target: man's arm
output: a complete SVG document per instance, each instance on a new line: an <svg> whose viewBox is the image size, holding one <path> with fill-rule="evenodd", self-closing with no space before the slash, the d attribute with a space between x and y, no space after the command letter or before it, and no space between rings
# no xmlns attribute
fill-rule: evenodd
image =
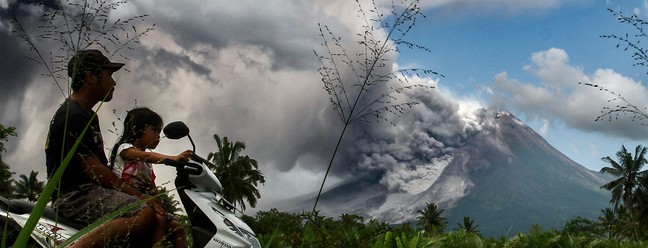
<svg viewBox="0 0 648 248"><path fill-rule="evenodd" d="M85 174L98 181L102 187L107 188L115 189L125 193L131 195L135 196L142 200L145 200L149 206L153 207L154 210L159 213L164 213L164 210L161 204L155 199L149 199L135 188L127 184L122 182L107 166L103 165L99 159L93 156L81 158L81 166Z"/></svg>
<svg viewBox="0 0 648 248"><path fill-rule="evenodd" d="M143 195L135 188L121 181L114 172L111 171L107 166L103 165L101 161L97 158L93 156L89 156L81 158L81 169L90 177L99 182L102 187L107 188L116 189L125 193L142 198Z"/></svg>

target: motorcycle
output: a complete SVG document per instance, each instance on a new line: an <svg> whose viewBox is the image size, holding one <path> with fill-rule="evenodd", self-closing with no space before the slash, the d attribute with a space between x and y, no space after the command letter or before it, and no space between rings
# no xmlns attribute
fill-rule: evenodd
<svg viewBox="0 0 648 248"><path fill-rule="evenodd" d="M251 228L235 214L236 208L219 193L223 188L219 180L208 167L210 162L194 153L190 160L181 162L165 159L164 164L175 167L176 171L175 187L191 224L191 233L193 240L193 247L242 247L261 248L260 244ZM63 242L82 229L84 225L57 215L53 208L47 207L38 222L29 240L28 247L55 247ZM27 221L35 203L19 199L7 199L0 196L0 232L6 227L3 233L8 245L12 244L20 231ZM163 130L166 137L172 139L180 139L188 136L195 152L195 144L189 134L189 128L182 121L176 121L165 126Z"/></svg>

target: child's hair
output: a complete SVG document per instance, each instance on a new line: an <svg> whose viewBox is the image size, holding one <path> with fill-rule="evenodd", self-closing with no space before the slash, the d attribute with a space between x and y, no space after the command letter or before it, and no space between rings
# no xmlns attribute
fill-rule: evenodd
<svg viewBox="0 0 648 248"><path fill-rule="evenodd" d="M114 146L111 152L110 161L110 168L113 169L115 161L117 154L118 147L122 144L127 143L132 143L143 135L145 127L148 127L161 125L163 121L160 115L146 107L140 107L128 111L124 123L123 133L118 141Z"/></svg>

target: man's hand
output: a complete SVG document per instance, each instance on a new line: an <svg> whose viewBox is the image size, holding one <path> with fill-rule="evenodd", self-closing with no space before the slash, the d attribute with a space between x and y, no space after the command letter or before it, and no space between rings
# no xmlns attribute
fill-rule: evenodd
<svg viewBox="0 0 648 248"><path fill-rule="evenodd" d="M147 202L148 205L152 207L155 211L157 213L162 215L166 213L165 209L164 209L162 204L161 203L158 199L149 199Z"/></svg>
<svg viewBox="0 0 648 248"><path fill-rule="evenodd" d="M142 198L142 193L133 187L125 183L119 179L116 174L105 165L102 164L98 158L94 157L86 157L81 160L81 166L86 174L90 177L96 180L102 187L111 189L115 189L130 195L132 195L144 200L147 200L144 198Z"/></svg>
<svg viewBox="0 0 648 248"><path fill-rule="evenodd" d="M80 164L84 172L91 178L99 182L102 187L107 188L112 188L120 190L121 182L119 178L110 168L105 165L96 157L91 156L82 158L82 160Z"/></svg>

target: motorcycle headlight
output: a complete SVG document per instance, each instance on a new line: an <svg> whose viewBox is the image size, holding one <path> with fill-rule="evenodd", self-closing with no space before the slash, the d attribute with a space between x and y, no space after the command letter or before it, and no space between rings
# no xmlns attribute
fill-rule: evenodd
<svg viewBox="0 0 648 248"><path fill-rule="evenodd" d="M240 236L246 238L247 238L241 231L238 227L237 227L228 219L224 219L224 222L229 229L236 233Z"/></svg>
<svg viewBox="0 0 648 248"><path fill-rule="evenodd" d="M247 236L245 236L247 240L253 248L261 248L261 246L258 240L255 236L254 234L250 233L243 229L239 229Z"/></svg>
<svg viewBox="0 0 648 248"><path fill-rule="evenodd" d="M228 219L224 219L224 222L229 229L236 233L240 236L247 240L253 248L261 248L261 246L257 238L251 233L243 229L240 229L236 226Z"/></svg>

